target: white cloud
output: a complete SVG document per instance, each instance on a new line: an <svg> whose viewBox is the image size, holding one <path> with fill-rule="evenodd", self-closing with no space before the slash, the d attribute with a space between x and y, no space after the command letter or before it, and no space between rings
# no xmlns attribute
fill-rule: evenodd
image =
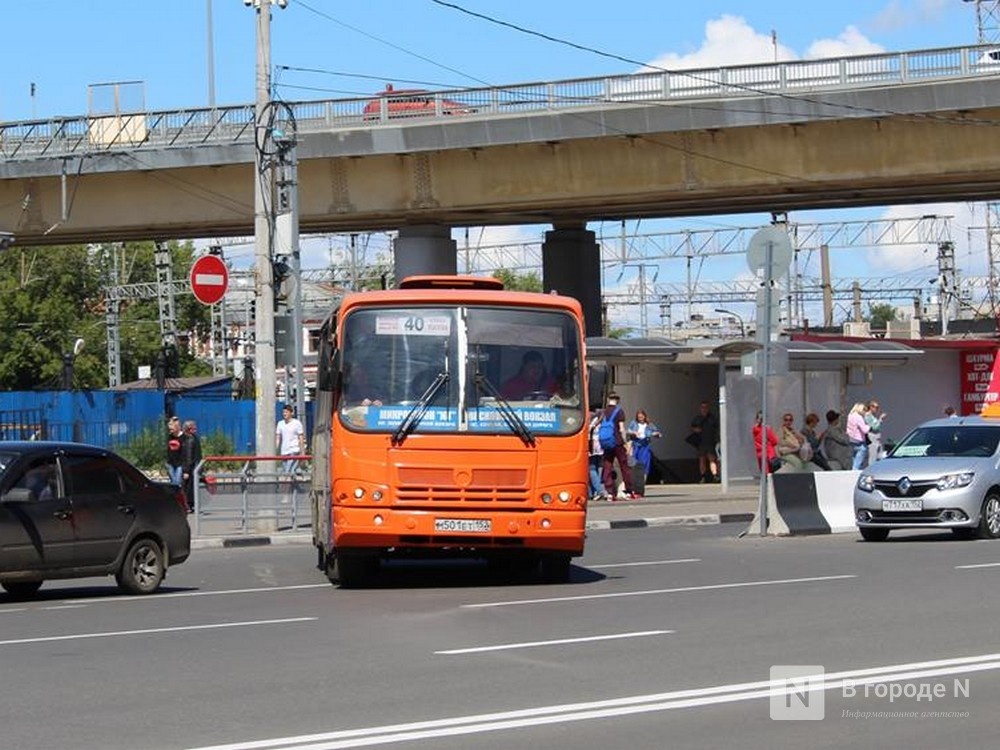
<svg viewBox="0 0 1000 750"><path fill-rule="evenodd" d="M839 36L833 39L823 39L813 42L809 47L805 56L813 59L837 57L853 55L875 54L885 51L882 46L870 41L855 26L848 26Z"/></svg>
<svg viewBox="0 0 1000 750"><path fill-rule="evenodd" d="M753 29L742 17L725 15L707 22L705 28L705 38L699 50L683 55L671 52L659 56L649 64L649 68L686 69L757 63L767 61L797 59L794 51L773 39L770 32L761 33Z"/></svg>
<svg viewBox="0 0 1000 750"><path fill-rule="evenodd" d="M837 37L816 40L810 45L805 54L801 55L774 37L772 32L761 32L750 26L744 18L730 15L723 15L706 23L704 39L697 50L683 55L671 52L665 53L650 62L647 68L686 69L795 60L801 57L813 58L882 52L884 48L868 39L855 26L848 26ZM934 0L924 0L929 3Z"/></svg>

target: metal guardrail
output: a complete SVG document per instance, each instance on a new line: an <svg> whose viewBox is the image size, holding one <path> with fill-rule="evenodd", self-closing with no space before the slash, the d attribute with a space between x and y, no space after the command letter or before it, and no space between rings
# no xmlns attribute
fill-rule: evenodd
<svg viewBox="0 0 1000 750"><path fill-rule="evenodd" d="M245 535L298 530L311 525L311 511L309 503L309 490L311 482L311 455L296 457L298 464L294 473L283 472L281 464L289 457L279 456L207 456L195 467L193 479L193 509L192 528L195 536L218 536ZM226 465L238 464L240 468L236 470Z"/></svg>
<svg viewBox="0 0 1000 750"><path fill-rule="evenodd" d="M976 45L824 59L700 69L661 71L484 88L455 89L421 93L422 106L406 110L389 107L383 93L364 98L286 102L300 133L375 127L391 122L395 125L545 112L555 113L613 105L671 103L702 99L765 95L808 97L824 91L935 81L1000 73L1000 61L988 54L994 47ZM245 104L226 107L97 115L16 122L0 124L0 157L12 161L150 149L230 144L254 145L255 105ZM389 99L406 98L407 92L399 89Z"/></svg>

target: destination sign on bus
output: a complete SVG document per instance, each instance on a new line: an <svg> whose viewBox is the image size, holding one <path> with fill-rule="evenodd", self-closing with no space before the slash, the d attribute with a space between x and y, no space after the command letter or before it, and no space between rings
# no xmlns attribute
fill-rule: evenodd
<svg viewBox="0 0 1000 750"><path fill-rule="evenodd" d="M446 315L429 315L409 314L405 315L391 314L378 314L376 318L375 335L400 336L425 336L448 337L451 332L451 317Z"/></svg>
<svg viewBox="0 0 1000 750"><path fill-rule="evenodd" d="M383 405L366 407L362 425L367 429L386 430L395 430L409 416L412 406ZM530 431L540 433L557 432L560 426L559 413L556 409L546 408L514 408L513 409ZM453 431L458 429L458 409L446 407L429 407L421 417L417 429L421 431ZM504 432L509 429L502 413L496 408L481 408L468 412L468 430L474 432Z"/></svg>

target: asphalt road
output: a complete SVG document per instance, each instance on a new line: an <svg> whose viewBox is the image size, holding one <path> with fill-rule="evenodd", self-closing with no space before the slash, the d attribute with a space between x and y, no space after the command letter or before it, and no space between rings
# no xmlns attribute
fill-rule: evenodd
<svg viewBox="0 0 1000 750"><path fill-rule="evenodd" d="M7 748L340 748L379 745L415 748L683 748L996 747L995 707L1000 699L1000 640L994 582L1000 565L1000 542L960 542L943 535L901 534L882 544L863 543L854 534L803 538L734 538L732 525L593 531L569 585L499 584L480 566L460 563L393 565L369 590L341 591L326 583L308 546L198 550L189 562L172 570L162 593L149 597L120 597L112 581L48 582L34 602L14 602L0 595L0 746ZM783 682L788 669L805 665L824 670L826 681ZM791 687L791 695L771 694L772 685Z"/></svg>

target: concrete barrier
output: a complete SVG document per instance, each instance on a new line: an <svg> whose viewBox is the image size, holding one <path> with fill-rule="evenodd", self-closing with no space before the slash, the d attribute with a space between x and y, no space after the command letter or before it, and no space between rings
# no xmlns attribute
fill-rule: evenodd
<svg viewBox="0 0 1000 750"><path fill-rule="evenodd" d="M844 533L856 531L853 509L853 489L860 471L831 471L829 472L780 473L768 475L767 519L767 533L771 535L794 535ZM760 533L759 510L743 535Z"/></svg>

